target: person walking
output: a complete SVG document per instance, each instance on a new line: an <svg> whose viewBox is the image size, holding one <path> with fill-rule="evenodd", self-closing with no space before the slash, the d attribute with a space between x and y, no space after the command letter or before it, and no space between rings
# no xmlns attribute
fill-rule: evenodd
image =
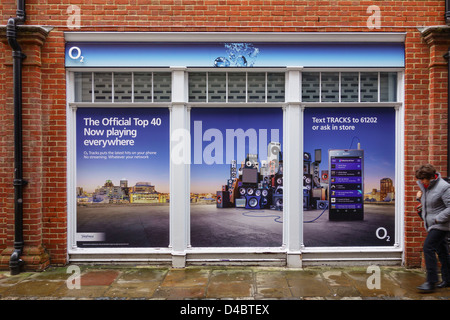
<svg viewBox="0 0 450 320"><path fill-rule="evenodd" d="M421 202L421 209L420 216L424 222L424 226L427 231L427 235L423 245L423 250L426 268L426 282L417 287L421 292L433 292L436 288L441 288L450 287L450 259L447 239L450 228L450 184L446 182L431 164L421 165L416 171L415 176L420 189L417 194L417 200ZM438 267L436 253L441 264L441 270L442 282L438 283Z"/></svg>

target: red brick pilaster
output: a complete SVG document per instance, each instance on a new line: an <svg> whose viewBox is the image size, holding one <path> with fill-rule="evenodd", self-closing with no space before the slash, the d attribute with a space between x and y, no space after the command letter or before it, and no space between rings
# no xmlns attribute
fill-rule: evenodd
<svg viewBox="0 0 450 320"><path fill-rule="evenodd" d="M427 56L429 62L427 79L422 79L428 83L428 95L424 96L429 100L425 103L421 113L422 117L419 121L411 122L416 128L417 138L424 136L427 137L427 146L423 145L421 150L416 149L417 153L414 158L419 161L414 163L414 169L421 164L430 163L437 167L438 170L444 178L450 176L450 168L447 167L447 160L448 138L447 134L448 118L448 62L443 56L449 51L450 43L450 27L443 26L425 28L421 30L421 35L423 40L428 46L429 50ZM405 213L405 214L405 240L406 244L405 259L407 266L423 266L422 247L426 234L422 222L412 209ZM418 203L414 200L410 202L415 205Z"/></svg>
<svg viewBox="0 0 450 320"><path fill-rule="evenodd" d="M43 245L43 230L42 226L43 206L43 147L45 140L43 134L45 117L46 117L42 103L41 72L41 49L48 35L49 30L41 27L21 26L18 33L18 40L26 57L23 62L22 83L23 110L22 114L23 134L23 166L24 178L29 183L24 187L23 208L23 225L24 247L22 258L25 270L40 270L49 265L49 257ZM4 102L0 107L0 116L2 135L0 145L2 160L0 175L3 187L0 191L3 204L0 210L0 218L4 223L5 239L0 247L0 269L8 269L10 256L13 251L14 233L14 189L13 185L14 173L14 129L13 120L14 116L13 85L12 51L5 38L6 33L3 26L0 30L0 38L4 51L1 68L4 72L3 93Z"/></svg>

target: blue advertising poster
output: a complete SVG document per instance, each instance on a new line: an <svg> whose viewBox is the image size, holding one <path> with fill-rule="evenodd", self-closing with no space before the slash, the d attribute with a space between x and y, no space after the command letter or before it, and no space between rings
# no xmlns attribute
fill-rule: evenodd
<svg viewBox="0 0 450 320"><path fill-rule="evenodd" d="M169 243L169 146L169 110L164 108L81 108L77 109L76 124L77 208L77 245L81 247L167 247Z"/></svg>
<svg viewBox="0 0 450 320"><path fill-rule="evenodd" d="M191 245L198 247L255 247L270 246L279 247L282 243L282 202L276 200L282 200L282 161L283 113L281 108L193 108L191 112L191 192L190 196L191 228Z"/></svg>
<svg viewBox="0 0 450 320"><path fill-rule="evenodd" d="M388 107L379 108L306 108L304 115L304 148L305 152L304 171L304 241L306 246L394 246L395 235L395 109Z"/></svg>

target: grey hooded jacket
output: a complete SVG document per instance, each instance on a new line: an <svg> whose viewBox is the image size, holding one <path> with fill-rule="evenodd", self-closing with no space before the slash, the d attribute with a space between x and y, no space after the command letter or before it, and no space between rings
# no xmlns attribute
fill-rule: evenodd
<svg viewBox="0 0 450 320"><path fill-rule="evenodd" d="M417 182L423 193L421 198L422 210L421 216L424 221L424 224L427 231L434 229L445 231L450 231L450 184L441 178L440 174L438 174L438 178L431 181L429 186L426 189L421 181Z"/></svg>

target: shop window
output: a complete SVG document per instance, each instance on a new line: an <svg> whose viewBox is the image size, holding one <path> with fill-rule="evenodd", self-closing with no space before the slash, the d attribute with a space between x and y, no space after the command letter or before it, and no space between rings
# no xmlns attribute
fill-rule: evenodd
<svg viewBox="0 0 450 320"><path fill-rule="evenodd" d="M326 73L321 73L321 94L322 96L321 101L324 102L339 102L339 73L335 72L328 72Z"/></svg>
<svg viewBox="0 0 450 320"><path fill-rule="evenodd" d="M316 72L312 73L308 72L306 72L302 74L302 101L307 102L317 102L319 101L320 93L320 73Z"/></svg>
<svg viewBox="0 0 450 320"><path fill-rule="evenodd" d="M112 73L104 73L98 72L100 73L94 73L94 102L112 102Z"/></svg>
<svg viewBox="0 0 450 320"><path fill-rule="evenodd" d="M78 72L76 73L75 74L75 101L80 102L92 102L92 73L84 73Z"/></svg>
<svg viewBox="0 0 450 320"><path fill-rule="evenodd" d="M228 78L228 101L231 102L246 102L246 74L244 73L229 73Z"/></svg>
<svg viewBox="0 0 450 320"><path fill-rule="evenodd" d="M397 101L397 73L395 72L380 72L380 101L383 102L388 102Z"/></svg>
<svg viewBox="0 0 450 320"><path fill-rule="evenodd" d="M226 88L226 74L224 73L209 73L208 76L208 101L211 102L225 102L227 93Z"/></svg>
<svg viewBox="0 0 450 320"><path fill-rule="evenodd" d="M267 73L267 101L270 102L284 102L285 100L285 75L282 73Z"/></svg>
<svg viewBox="0 0 450 320"><path fill-rule="evenodd" d="M378 73L376 72L361 72L360 75L360 98L361 102L378 102Z"/></svg>
<svg viewBox="0 0 450 320"><path fill-rule="evenodd" d="M205 102L206 100L207 91L206 87L207 83L207 73L199 72L200 73L192 72L190 73L189 74L189 81L188 79L189 87L189 101L194 102Z"/></svg>
<svg viewBox="0 0 450 320"><path fill-rule="evenodd" d="M125 73L114 73L114 101L128 102L132 102L133 91L132 84L132 74L131 72L127 72Z"/></svg>
<svg viewBox="0 0 450 320"><path fill-rule="evenodd" d="M342 73L341 74L341 102L358 102L359 96L359 76L358 72L344 72Z"/></svg>
<svg viewBox="0 0 450 320"><path fill-rule="evenodd" d="M251 102L265 102L265 98L266 90L265 86L266 84L266 74L264 73L251 73L249 74L248 75L248 101Z"/></svg>
<svg viewBox="0 0 450 320"><path fill-rule="evenodd" d="M285 74L277 72L189 72L189 102L195 102L216 103L214 102L227 103L266 102L284 102L285 98Z"/></svg>
<svg viewBox="0 0 450 320"><path fill-rule="evenodd" d="M92 102L97 103L105 102L109 103L118 102L171 102L171 72L75 72L75 102Z"/></svg>
<svg viewBox="0 0 450 320"><path fill-rule="evenodd" d="M154 73L153 76L153 102L170 102L171 100L171 75L170 71L165 73Z"/></svg>

